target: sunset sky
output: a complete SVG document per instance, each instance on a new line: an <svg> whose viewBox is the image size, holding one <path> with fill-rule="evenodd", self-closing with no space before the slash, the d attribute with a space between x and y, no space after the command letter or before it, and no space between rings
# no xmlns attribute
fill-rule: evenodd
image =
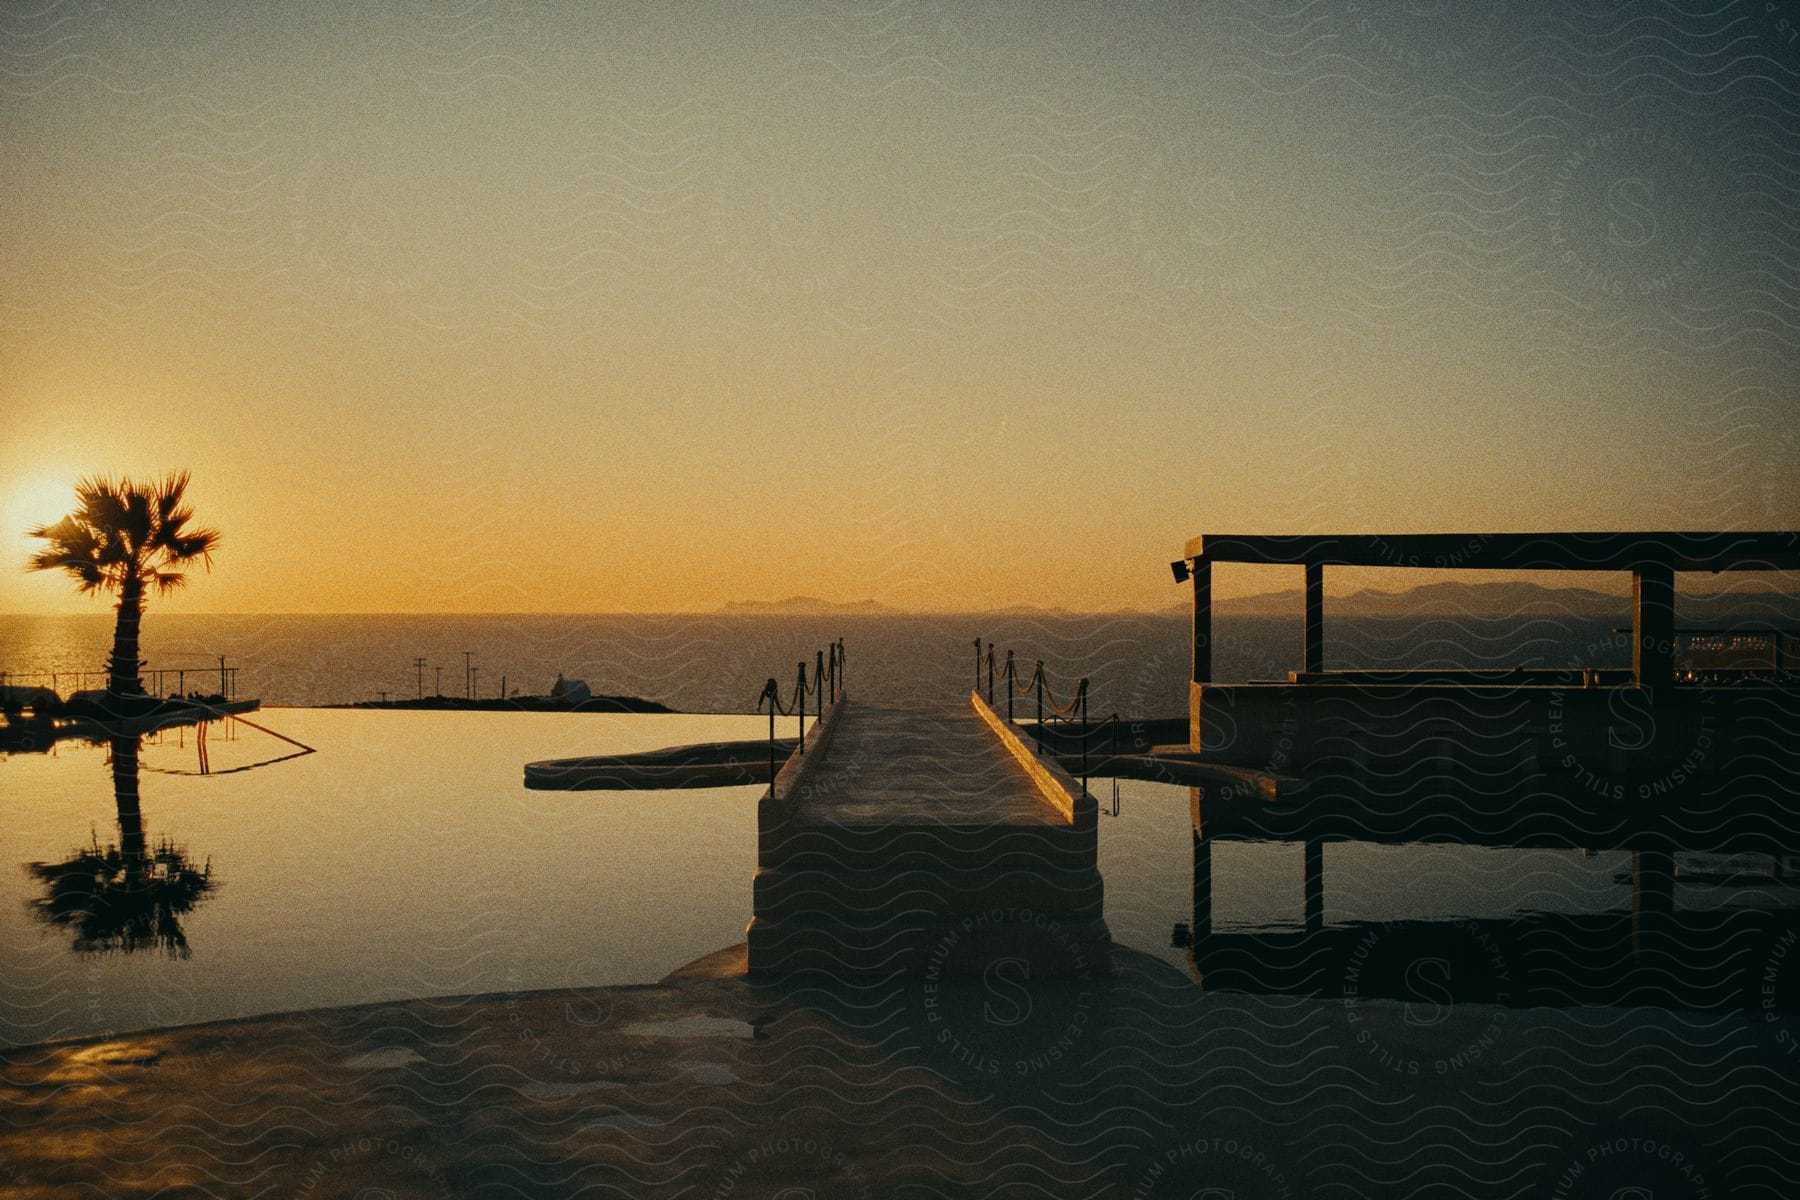
<svg viewBox="0 0 1800 1200"><path fill-rule="evenodd" d="M1196 533L1572 528L1800 528L1800 40L1762 1L1687 6L1370 3L672 5L51 3L0 10L0 553L0 612L100 611L57 578L24 574L25 526L61 515L78 475L190 468L199 515L225 533L215 571L167 607L195 611L687 611L796 594L933 609L1034 602L1084 608L1165 606L1179 600L1166 565Z"/></svg>

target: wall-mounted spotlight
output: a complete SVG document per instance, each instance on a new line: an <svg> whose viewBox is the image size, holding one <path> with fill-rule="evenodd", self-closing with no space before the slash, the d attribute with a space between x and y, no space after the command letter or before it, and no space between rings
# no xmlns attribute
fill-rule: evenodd
<svg viewBox="0 0 1800 1200"><path fill-rule="evenodd" d="M1176 583L1181 584L1187 582L1190 577L1189 565L1185 559L1170 562L1170 567Z"/></svg>

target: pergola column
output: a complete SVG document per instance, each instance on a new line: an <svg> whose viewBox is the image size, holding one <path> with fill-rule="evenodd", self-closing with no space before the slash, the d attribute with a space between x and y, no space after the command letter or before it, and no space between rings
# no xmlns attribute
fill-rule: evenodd
<svg viewBox="0 0 1800 1200"><path fill-rule="evenodd" d="M1633 667L1635 682L1639 687L1658 688L1673 684L1675 659L1674 584L1672 567L1661 564L1643 564L1633 571Z"/></svg>
<svg viewBox="0 0 1800 1200"><path fill-rule="evenodd" d="M1201 556L1193 560L1191 568L1193 591L1192 656L1192 682L1198 684L1210 683L1212 674L1212 564Z"/></svg>
<svg viewBox="0 0 1800 1200"><path fill-rule="evenodd" d="M1308 673L1323 672L1323 564L1305 564L1305 602L1303 670Z"/></svg>

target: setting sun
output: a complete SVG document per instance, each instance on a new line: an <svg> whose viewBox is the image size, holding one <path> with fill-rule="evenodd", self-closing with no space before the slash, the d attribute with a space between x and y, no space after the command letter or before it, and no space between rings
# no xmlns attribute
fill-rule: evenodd
<svg viewBox="0 0 1800 1200"><path fill-rule="evenodd" d="M74 505L73 474L60 475L46 473L23 479L0 496L0 530L4 530L8 543L8 558L19 557L39 547L40 543L27 535L26 531L57 521L71 511Z"/></svg>

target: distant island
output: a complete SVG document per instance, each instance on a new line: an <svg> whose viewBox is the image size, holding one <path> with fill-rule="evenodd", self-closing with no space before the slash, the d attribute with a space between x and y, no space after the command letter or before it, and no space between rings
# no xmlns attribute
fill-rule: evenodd
<svg viewBox="0 0 1800 1200"><path fill-rule="evenodd" d="M739 615L782 615L805 614L859 615L893 615L900 611L872 599L843 602L834 602L808 596L795 596L772 601L749 600L729 602L717 611Z"/></svg>

